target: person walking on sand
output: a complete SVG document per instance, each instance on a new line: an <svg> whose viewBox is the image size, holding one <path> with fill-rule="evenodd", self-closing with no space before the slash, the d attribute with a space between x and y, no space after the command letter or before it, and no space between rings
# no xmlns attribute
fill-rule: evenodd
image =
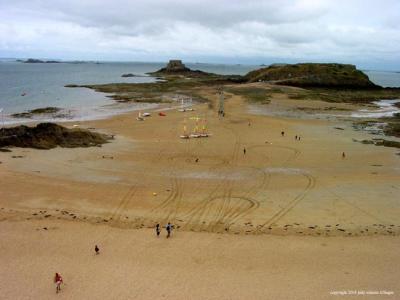
<svg viewBox="0 0 400 300"><path fill-rule="evenodd" d="M345 152L342 152L342 158L344 159L346 157Z"/></svg>
<svg viewBox="0 0 400 300"><path fill-rule="evenodd" d="M246 155L246 148L244 146L243 151L244 155Z"/></svg>
<svg viewBox="0 0 400 300"><path fill-rule="evenodd" d="M98 246L96 244L95 247L95 251L96 255L98 255L100 250Z"/></svg>
<svg viewBox="0 0 400 300"><path fill-rule="evenodd" d="M282 138L284 136L285 132L283 130L281 133Z"/></svg>
<svg viewBox="0 0 400 300"><path fill-rule="evenodd" d="M158 238L159 236L161 231L160 226L160 224L156 224L156 234Z"/></svg>
<svg viewBox="0 0 400 300"><path fill-rule="evenodd" d="M172 230L173 226L169 221L168 223L165 228L166 228L167 233L167 237L168 239L171 235Z"/></svg>
<svg viewBox="0 0 400 300"><path fill-rule="evenodd" d="M61 292L61 285L63 282L63 280L60 274L59 273L55 273L54 281L56 285L56 292L57 294L60 290Z"/></svg>

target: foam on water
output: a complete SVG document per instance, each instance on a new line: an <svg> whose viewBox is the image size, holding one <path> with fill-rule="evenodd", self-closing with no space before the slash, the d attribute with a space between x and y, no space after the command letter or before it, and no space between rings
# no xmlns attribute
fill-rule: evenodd
<svg viewBox="0 0 400 300"><path fill-rule="evenodd" d="M400 109L393 104L400 102L399 98L396 100L382 100L373 102L374 104L378 106L378 108L374 109L362 109L357 112L352 113L350 117L359 118L375 118L392 117L395 113L399 113Z"/></svg>

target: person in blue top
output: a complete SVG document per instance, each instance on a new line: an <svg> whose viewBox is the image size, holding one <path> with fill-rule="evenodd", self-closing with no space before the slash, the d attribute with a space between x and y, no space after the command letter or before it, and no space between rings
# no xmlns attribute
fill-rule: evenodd
<svg viewBox="0 0 400 300"><path fill-rule="evenodd" d="M168 223L165 227L167 232L167 237L168 239L171 235L172 230L173 226L169 221Z"/></svg>

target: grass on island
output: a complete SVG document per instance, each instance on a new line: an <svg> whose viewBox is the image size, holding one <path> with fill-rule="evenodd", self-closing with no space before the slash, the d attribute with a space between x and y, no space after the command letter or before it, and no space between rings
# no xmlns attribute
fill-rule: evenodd
<svg viewBox="0 0 400 300"><path fill-rule="evenodd" d="M230 87L226 89L226 91L233 94L241 96L246 100L249 102L264 104L268 104L269 103L273 93L282 93L282 90L279 88L272 88L268 89L256 87Z"/></svg>
<svg viewBox="0 0 400 300"><path fill-rule="evenodd" d="M289 99L310 100L320 100L328 102L345 103L368 103L384 99L400 99L400 89L392 88L367 90L357 89L349 90L351 89L326 89L314 88L312 89L303 89L293 90L288 93Z"/></svg>

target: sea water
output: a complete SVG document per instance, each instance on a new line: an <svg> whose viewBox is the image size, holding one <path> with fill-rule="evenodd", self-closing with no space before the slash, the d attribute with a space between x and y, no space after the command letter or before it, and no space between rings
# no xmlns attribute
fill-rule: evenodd
<svg viewBox="0 0 400 300"><path fill-rule="evenodd" d="M100 118L130 110L142 110L156 106L155 104L117 103L105 95L86 88L66 88L67 83L80 85L88 84L123 83L140 83L153 82L157 79L146 74L149 72L153 72L165 66L165 63L117 62L107 62L97 63L93 62L71 63L25 63L13 61L0 61L0 110L4 109L0 115L3 123L11 123L26 122L30 119L19 119L11 118L10 115L38 108L49 107L57 107L62 109L66 120L82 120ZM243 75L252 70L261 68L257 65L231 65L223 64L185 63L190 68L220 74L234 74ZM367 73L374 82L386 86L400 86L400 74L396 73L368 71ZM120 77L126 73L134 73L136 77Z"/></svg>
<svg viewBox="0 0 400 300"><path fill-rule="evenodd" d="M18 119L10 117L11 114L23 112L37 108L56 107L63 109L62 113L66 118L57 118L57 120L82 120L99 118L131 110L141 110L154 107L156 104L118 103L109 98L106 94L96 92L86 88L66 88L65 85L72 84L80 85L89 84L122 83L139 83L154 82L156 78L148 76L147 72L153 72L165 66L165 63L114 62L97 63L93 62L71 63L26 63L11 61L0 61L0 110L4 109L0 115L4 123L15 123L32 121L28 119ZM210 64L195 63L186 65L191 68L222 74L245 74L249 71L257 68L258 66ZM121 77L121 74L131 73L138 76L132 77ZM49 119L49 114L44 117Z"/></svg>

